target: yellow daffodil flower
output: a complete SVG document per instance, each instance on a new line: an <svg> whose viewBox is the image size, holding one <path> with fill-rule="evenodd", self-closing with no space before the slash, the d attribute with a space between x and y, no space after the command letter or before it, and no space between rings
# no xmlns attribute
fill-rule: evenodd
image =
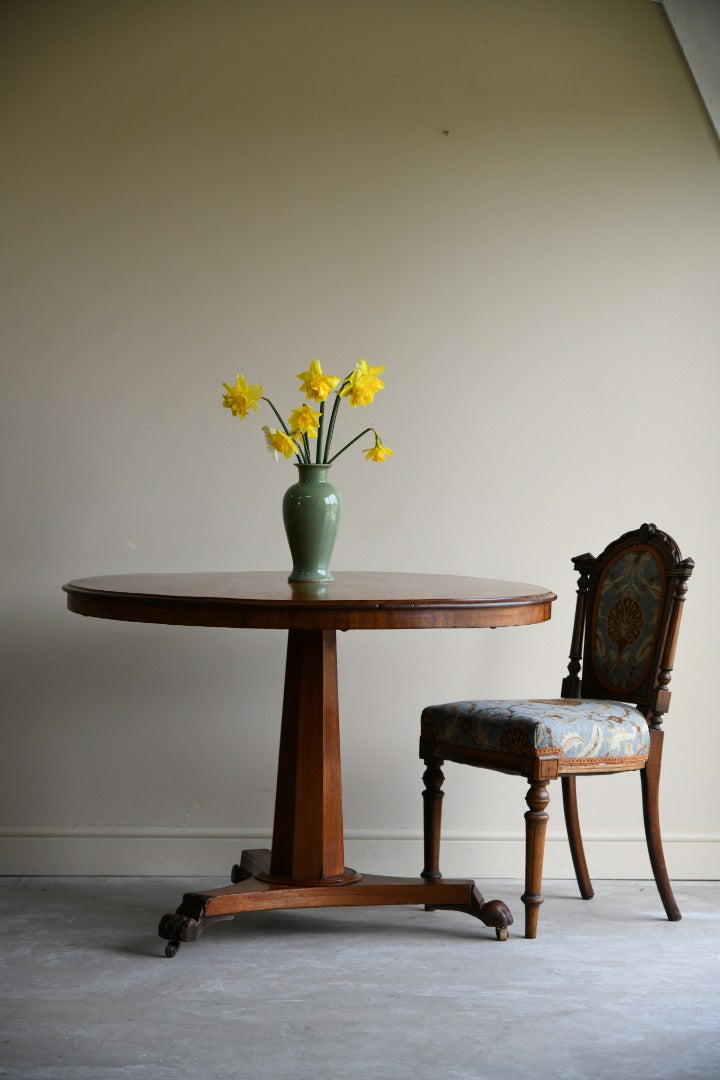
<svg viewBox="0 0 720 1080"><path fill-rule="evenodd" d="M381 462L390 457L394 457L394 452L388 447L383 445L378 433L374 431L375 437L375 445L369 449L364 451L366 460Z"/></svg>
<svg viewBox="0 0 720 1080"><path fill-rule="evenodd" d="M302 381L302 395L317 402L325 401L330 391L334 389L340 380L338 377L330 376L323 373L320 363L317 359L312 359L308 370L296 376Z"/></svg>
<svg viewBox="0 0 720 1080"><path fill-rule="evenodd" d="M318 424L320 420L320 412L312 409L308 404L303 404L303 406L293 411L289 417L288 424L292 431L297 431L311 438L316 438L318 433Z"/></svg>
<svg viewBox="0 0 720 1080"><path fill-rule="evenodd" d="M295 457L300 465L320 464L329 465L371 432L376 440L373 446L363 451L367 460L378 462L394 457L394 452L383 444L376 430L369 426L364 428L335 452L331 452L337 416L342 400L347 399L352 407L369 405L385 383L378 377L385 370L385 366L372 366L364 359L358 360L350 374L343 379L325 374L318 360L313 358L308 369L297 376L301 383L304 397L320 405L316 410L306 399L300 407L292 411L287 422L259 384L248 384L246 377L238 373L234 387L224 382L223 406L229 409L234 417L244 418L251 409L258 413L260 400L266 402L280 427L262 427L268 449L277 459L280 454L287 459ZM328 420L326 401L332 390L336 392ZM309 438L317 439L316 445L311 454Z"/></svg>
<svg viewBox="0 0 720 1080"><path fill-rule="evenodd" d="M229 408L233 415L241 418L245 417L251 407L256 413L259 412L258 403L264 393L263 387L258 384L249 385L245 377L237 374L235 387L225 383L221 384L225 387L226 392L223 397L223 406Z"/></svg>
<svg viewBox="0 0 720 1080"><path fill-rule="evenodd" d="M372 403L376 393L384 388L384 382L377 376L385 370L384 366L371 367L366 360L359 360L350 376L339 392L340 397L348 397L351 407L366 406Z"/></svg>
<svg viewBox="0 0 720 1080"><path fill-rule="evenodd" d="M291 436L280 430L266 426L262 429L265 435L268 450L274 454L276 461L279 453L282 453L285 458L289 458L298 452L298 446Z"/></svg>

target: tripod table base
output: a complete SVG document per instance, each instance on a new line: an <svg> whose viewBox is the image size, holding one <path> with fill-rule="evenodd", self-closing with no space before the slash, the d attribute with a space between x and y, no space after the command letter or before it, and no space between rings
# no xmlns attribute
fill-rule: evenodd
<svg viewBox="0 0 720 1080"><path fill-rule="evenodd" d="M473 880L405 878L359 874L349 869L336 883L318 882L277 883L270 873L270 850L243 851L240 865L233 868L232 885L208 891L186 893L175 914L164 915L159 924L159 935L168 941L165 951L166 956L174 956L183 941L193 941L213 922L230 919L241 912L319 907L419 904L429 909L453 910L469 914L495 930L498 940L506 940L513 917L505 903L499 900L485 901Z"/></svg>

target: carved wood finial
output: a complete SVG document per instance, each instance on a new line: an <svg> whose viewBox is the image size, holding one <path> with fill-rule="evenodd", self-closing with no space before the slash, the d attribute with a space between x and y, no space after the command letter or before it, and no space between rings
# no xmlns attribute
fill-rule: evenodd
<svg viewBox="0 0 720 1080"><path fill-rule="evenodd" d="M581 683L580 678L586 607L589 582L589 573L584 569L580 574L578 582L575 616L568 666L568 674L563 680L561 692L561 696L565 698L576 698L580 696Z"/></svg>
<svg viewBox="0 0 720 1080"><path fill-rule="evenodd" d="M674 660L683 608L688 588L688 581L694 568L694 561L689 558L679 564L668 576L675 579L675 587L673 597L673 604L663 652L658 672L656 686L656 699L648 721L650 729L661 729L663 715L669 709L671 693L668 687L670 683L674 664Z"/></svg>

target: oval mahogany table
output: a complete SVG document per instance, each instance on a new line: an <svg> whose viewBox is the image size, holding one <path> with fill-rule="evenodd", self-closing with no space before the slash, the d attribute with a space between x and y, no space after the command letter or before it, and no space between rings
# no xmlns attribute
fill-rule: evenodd
<svg viewBox="0 0 720 1080"><path fill-rule="evenodd" d="M174 956L181 942L194 940L209 923L244 911L307 907L416 904L468 912L496 930L497 937L504 939L513 917L502 901L485 902L473 881L412 879L363 875L345 866L344 855L336 648L336 631L353 630L495 627L537 623L549 620L554 593L535 585L479 578L405 573L337 572L331 584L290 583L280 571L114 575L77 580L63 586L69 610L83 615L114 620L194 626L283 629L288 631L283 706L272 845L271 850L245 851L232 872L230 887L186 894L176 913L162 917L158 933L167 940L166 955Z"/></svg>

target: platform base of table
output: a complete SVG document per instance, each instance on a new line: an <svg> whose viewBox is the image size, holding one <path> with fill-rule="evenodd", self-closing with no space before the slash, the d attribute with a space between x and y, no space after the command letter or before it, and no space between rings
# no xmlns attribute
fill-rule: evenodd
<svg viewBox="0 0 720 1080"><path fill-rule="evenodd" d="M473 880L405 878L359 874L348 869L343 881L307 883L279 883L270 879L270 850L243 851L241 863L233 868L232 885L208 891L186 893L176 913L164 915L159 924L159 935L168 941L165 951L166 956L174 956L182 942L196 940L206 927L214 922L233 918L237 914L249 911L291 909L317 907L396 905L423 904L427 909L452 910L467 913L494 929L499 940L506 940L514 917L502 900L485 901Z"/></svg>

